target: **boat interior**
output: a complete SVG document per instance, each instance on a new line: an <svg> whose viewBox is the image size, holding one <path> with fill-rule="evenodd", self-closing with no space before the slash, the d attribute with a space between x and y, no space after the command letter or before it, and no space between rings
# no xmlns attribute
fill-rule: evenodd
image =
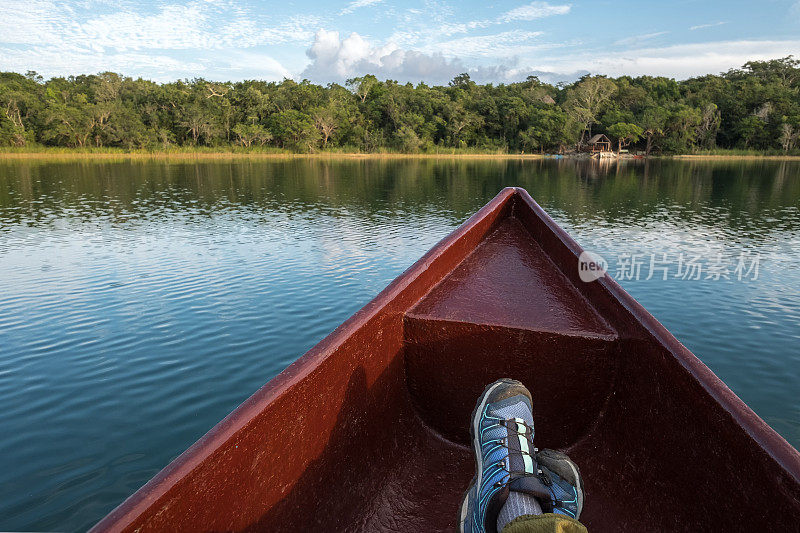
<svg viewBox="0 0 800 533"><path fill-rule="evenodd" d="M468 429L474 403L488 383L505 376L520 380L532 391L536 447L563 450L581 467L587 501L581 519L590 531L751 530L769 524L776 529L795 530L800 522L800 463L797 452L775 433L610 278L583 283L578 276L579 246L521 189L507 189L396 280L374 300L258 392L102 522L95 530L178 531L455 531L461 498L475 471Z"/></svg>

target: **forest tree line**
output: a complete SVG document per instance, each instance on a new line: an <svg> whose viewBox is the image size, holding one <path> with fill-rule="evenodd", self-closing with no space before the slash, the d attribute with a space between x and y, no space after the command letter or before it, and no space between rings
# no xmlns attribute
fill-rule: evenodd
<svg viewBox="0 0 800 533"><path fill-rule="evenodd" d="M245 147L271 147L307 152L326 150L365 152L386 151L419 152L453 149L519 152L567 152L597 133L606 133L618 148L633 148L648 153L687 153L718 148L736 148L769 151L793 151L800 143L800 61L790 57L746 63L741 69L679 81L664 77L627 77L585 76L571 84L550 85L532 76L522 83L476 85L467 74L458 75L446 86L403 84L369 75L348 80L345 84L318 85L305 80L218 82L196 79L161 84L111 73L44 79L36 73L0 72L0 146L118 147L128 149L167 150L174 146Z"/></svg>

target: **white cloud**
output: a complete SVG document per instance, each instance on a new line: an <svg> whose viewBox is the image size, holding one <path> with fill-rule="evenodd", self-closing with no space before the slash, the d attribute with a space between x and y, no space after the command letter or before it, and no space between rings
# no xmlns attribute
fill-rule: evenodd
<svg viewBox="0 0 800 533"><path fill-rule="evenodd" d="M627 46L639 44L645 41L661 36L668 34L670 32L664 31L638 35L625 38L615 41L612 45L619 46Z"/></svg>
<svg viewBox="0 0 800 533"><path fill-rule="evenodd" d="M449 36L462 33L466 33L475 29L485 28L494 23L492 21L484 20L476 20L463 23L443 23L438 28L438 34L444 36Z"/></svg>
<svg viewBox="0 0 800 533"><path fill-rule="evenodd" d="M578 78L578 74L562 74L556 75L551 72L542 72L519 66L517 60L512 60L509 65L466 65L461 57L449 57L440 50L430 52L402 49L393 44L375 46L355 32L342 40L338 32L320 30L307 54L312 61L300 76L323 84L332 81L341 82L349 78L373 73L380 79L393 79L403 82L420 82L445 84L458 74L468 72L475 81L497 83L521 80L530 75L536 75L547 81ZM474 40L460 39L441 47L451 52L460 48L463 53L466 49L474 55L482 55L485 51L485 44L480 44L480 39L486 39L489 44L508 46L513 40L523 37L519 32L506 32ZM536 32L527 32L535 36Z"/></svg>
<svg viewBox="0 0 800 533"><path fill-rule="evenodd" d="M72 25L68 6L59 5L50 0L3 0L2 18L0 16L0 43L17 44L35 44L43 42L52 42L58 38L58 34L69 30Z"/></svg>
<svg viewBox="0 0 800 533"><path fill-rule="evenodd" d="M240 48L297 41L308 41L314 36L310 29L320 20L314 17L291 18L274 27L260 24L246 13L231 11L224 5L222 10L206 2L191 2L185 5L163 5L157 13L148 15L127 11L117 12L92 18L79 26L78 32L81 39L88 39L95 46L115 48L119 50L132 49L188 49L192 48L208 50L226 48Z"/></svg>
<svg viewBox="0 0 800 533"><path fill-rule="evenodd" d="M719 22L703 24L692 26L688 29L692 31L720 26L729 23L726 21L721 21Z"/></svg>
<svg viewBox="0 0 800 533"><path fill-rule="evenodd" d="M389 56L396 48L395 46L374 47L356 32L341 40L339 32L320 29L316 34L314 42L307 52L307 56L313 61L305 70L302 76L317 79L324 79L326 76L333 79L341 80L351 75L361 66L381 67L383 59Z"/></svg>
<svg viewBox="0 0 800 533"><path fill-rule="evenodd" d="M119 12L97 16L80 25L71 36L100 48L113 48L117 50L139 50L151 48L171 49L201 48L206 49L215 47L215 35L205 29L209 23L209 14L197 3L183 5L164 5L157 14L145 15L133 12Z"/></svg>
<svg viewBox="0 0 800 533"><path fill-rule="evenodd" d="M130 52L108 55L99 55L88 49L80 51L73 50L68 57L69 65L65 68L63 49L57 46L47 46L29 50L6 48L0 48L0 55L2 62L0 69L22 72L32 69L46 76L52 76L85 73L95 73L108 70L120 72L141 71L146 70L151 73L153 79L173 80L177 77L184 77L202 76L206 71L206 65L196 61L183 61L163 55Z"/></svg>
<svg viewBox="0 0 800 533"><path fill-rule="evenodd" d="M340 15L349 14L360 8L365 7L376 5L381 3L385 0L355 0L350 2L347 6L340 11Z"/></svg>
<svg viewBox="0 0 800 533"><path fill-rule="evenodd" d="M155 81L166 82L182 78L202 77L222 81L233 79L255 79L278 80L294 76L291 72L271 56L253 51L217 51L206 54L201 58L187 60L154 53L133 51L105 54L98 54L90 49L72 51L69 56L69 63L65 68L63 50L56 45L27 50L0 47L0 70L23 72L33 69L46 77L107 71L137 76L145 72L147 78Z"/></svg>
<svg viewBox="0 0 800 533"><path fill-rule="evenodd" d="M161 80L197 76L219 79L255 78L276 79L299 74L304 48L310 62L301 75L323 83L366 73L406 81L446 82L460 72L469 72L476 80L500 82L515 81L533 73L549 81L568 79L585 70L612 75L645 74L685 77L728 70L751 60L800 55L800 40L744 40L656 46L665 31L627 37L600 49L589 49L565 38L555 43L523 22L571 13L571 0L534 1L494 15L476 15L474 20L459 19L451 4L437 0L424 0L419 9L396 10L390 6L380 12L392 20L392 27L376 29L394 33L386 39L371 41L359 34L324 31L336 13L297 16L279 15L279 8L257 11L236 0L163 0L147 4L133 0L0 0L0 70L37 70L49 76L114 70ZM379 4L386 0L353 0L343 10L349 12ZM726 21L691 26L691 31L720 26ZM295 66L291 71L274 58L278 55ZM795 2L794 13L800 14L800 1Z"/></svg>
<svg viewBox="0 0 800 533"><path fill-rule="evenodd" d="M586 73L614 75L650 75L683 78L726 71L740 66L750 60L764 60L793 54L800 57L800 40L766 41L728 41L686 44L661 47L644 47L604 53L561 51L560 46L548 43L530 44L528 53L505 58L501 55L515 50L515 41L520 35L509 32L483 37L470 37L448 41L416 51L391 45L376 46L356 33L342 40L337 32L319 32L308 54L312 62L301 75L317 82L342 81L347 78L371 73L379 77L414 82L445 83L461 72L467 72L478 82L504 83L523 80L530 75L535 75L548 82L571 81ZM470 56L481 63L468 63ZM488 53L493 47L498 54Z"/></svg>
<svg viewBox="0 0 800 533"><path fill-rule="evenodd" d="M604 74L615 76L626 75L653 75L682 78L726 71L731 68L736 68L751 60L766 60L791 54L800 56L800 40L740 40L684 44L661 47L642 48L598 55L593 53L572 54L561 58L552 57L548 60L534 60L527 62L531 67L540 70L562 72L571 72L581 69L587 69L593 73Z"/></svg>
<svg viewBox="0 0 800 533"><path fill-rule="evenodd" d="M215 52L213 57L206 57L208 77L222 81L227 81L233 79L258 79L277 80L294 77L293 73L270 55L249 49L247 50L224 50Z"/></svg>
<svg viewBox="0 0 800 533"><path fill-rule="evenodd" d="M490 48L497 47L496 55L507 55L525 52L541 48L526 41L541 35L543 33L518 29L486 35L473 35L474 30L484 29L513 22L519 22L568 13L572 7L568 4L556 5L541 1L536 1L513 9L495 17L456 22L452 21L454 13L451 8L434 0L426 0L423 9L407 9L396 15L397 24L395 30L387 40L401 47L419 49L430 53L440 52L446 55L458 54L479 55L490 55ZM448 41L447 38L466 33L465 37Z"/></svg>
<svg viewBox="0 0 800 533"><path fill-rule="evenodd" d="M605 53L561 51L561 45L549 43L529 43L540 36L537 32L512 31L481 37L466 37L428 45L418 51L400 47L395 44L374 45L355 32L342 40L337 32L319 31L308 53L311 62L301 75L317 82L342 81L347 78L371 73L379 77L415 82L445 83L458 73L467 72L477 81L498 83L522 80L529 75L536 75L546 81L570 81L585 73L615 75L653 75L682 78L726 71L740 66L750 60L764 60L793 54L800 57L800 40L766 41L728 41L675 45L663 47L643 47ZM478 63L468 63L471 57Z"/></svg>
<svg viewBox="0 0 800 533"><path fill-rule="evenodd" d="M532 42L543 33L518 30L513 30L495 34L465 37L437 43L428 47L428 51L435 51L449 56L472 57L480 56L489 57L504 57L528 53L540 47Z"/></svg>
<svg viewBox="0 0 800 533"><path fill-rule="evenodd" d="M124 0L111 4L104 0L63 1L45 0L0 0L5 2L3 15L0 19L0 70L37 70L46 75L61 75L114 70L126 73L161 78L163 73L172 72L172 77L206 75L210 72L232 70L231 59L242 55L238 52L260 46L294 42L307 43L314 38L311 29L320 23L317 17L291 17L274 26L229 0L195 0L184 3L161 4L153 12L138 11ZM259 63L253 63L251 70L277 80L290 73L271 57L261 54ZM225 49L227 54L219 54L212 66L207 57Z"/></svg>
<svg viewBox="0 0 800 533"><path fill-rule="evenodd" d="M512 9L503 14L499 19L504 22L517 21L527 21L557 15L561 15L569 13L571 6L570 4L555 5L542 1L535 1L528 4Z"/></svg>
<svg viewBox="0 0 800 533"><path fill-rule="evenodd" d="M310 42L321 20L317 16L290 17L276 25L271 25L256 15L226 1L202 0L160 5L157 11L148 13L125 8L107 12L90 9L79 12L74 6L66 2L54 2L50 0L2 0L8 4L0 21L0 43L38 45L43 43L58 44L65 47L88 46L95 48L113 48L117 50L172 49L201 49L240 48L290 42Z"/></svg>

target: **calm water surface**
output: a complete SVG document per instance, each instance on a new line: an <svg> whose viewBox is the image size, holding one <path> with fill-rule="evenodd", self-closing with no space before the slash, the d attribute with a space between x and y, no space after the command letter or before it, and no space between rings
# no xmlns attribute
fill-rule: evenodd
<svg viewBox="0 0 800 533"><path fill-rule="evenodd" d="M256 390L379 292L384 286L505 186L524 186L584 247L603 254L614 274L630 253L644 262L639 280L625 279L621 284L796 448L800 442L800 164L781 162L655 162L604 167L567 161L337 161L293 160L274 162L167 163L137 162L100 163L0 162L0 530L80 530L91 526ZM675 277L679 253L730 264L731 279L689 281ZM758 258L758 278L739 281L732 272L741 253ZM661 270L648 281L649 260L666 252L670 277L663 281Z"/></svg>

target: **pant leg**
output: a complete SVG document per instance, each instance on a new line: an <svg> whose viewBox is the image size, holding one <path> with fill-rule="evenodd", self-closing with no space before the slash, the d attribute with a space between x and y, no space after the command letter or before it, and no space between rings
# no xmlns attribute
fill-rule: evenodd
<svg viewBox="0 0 800 533"><path fill-rule="evenodd" d="M559 514L548 513L539 515L523 515L516 518L505 526L501 533L588 533L586 527L576 520L572 518Z"/></svg>

